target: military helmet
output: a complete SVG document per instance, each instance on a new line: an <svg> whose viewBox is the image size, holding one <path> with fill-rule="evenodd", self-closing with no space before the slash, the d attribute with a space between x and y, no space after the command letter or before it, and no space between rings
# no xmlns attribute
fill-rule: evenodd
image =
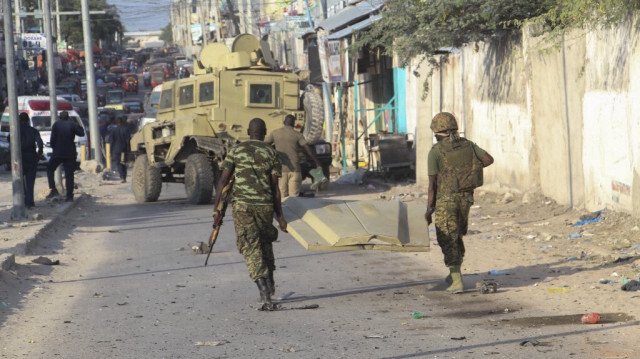
<svg viewBox="0 0 640 359"><path fill-rule="evenodd" d="M449 131L450 130L458 130L457 122L455 118L451 113L447 112L440 112L433 117L430 128L436 133Z"/></svg>

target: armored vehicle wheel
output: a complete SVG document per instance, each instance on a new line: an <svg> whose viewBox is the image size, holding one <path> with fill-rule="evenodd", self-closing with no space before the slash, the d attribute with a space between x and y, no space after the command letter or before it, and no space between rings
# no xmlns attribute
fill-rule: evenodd
<svg viewBox="0 0 640 359"><path fill-rule="evenodd" d="M161 174L161 170L158 168L150 165L146 155L141 155L136 158L133 168L133 173L132 188L136 201L140 203L147 202L153 202L157 200L160 194L162 182Z"/></svg>
<svg viewBox="0 0 640 359"><path fill-rule="evenodd" d="M217 168L207 157L206 155L200 153L190 154L187 159L185 167L184 178L185 188L188 201L193 204L207 204L211 202L214 187Z"/></svg>
<svg viewBox="0 0 640 359"><path fill-rule="evenodd" d="M314 143L322 138L324 115L324 107L322 98L313 85L308 85L305 90L303 103L305 112L305 123L303 131L303 135L306 141L310 143Z"/></svg>

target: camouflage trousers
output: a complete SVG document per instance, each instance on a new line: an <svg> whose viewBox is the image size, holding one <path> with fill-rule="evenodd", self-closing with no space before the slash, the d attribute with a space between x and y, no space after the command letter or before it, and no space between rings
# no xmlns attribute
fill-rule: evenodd
<svg viewBox="0 0 640 359"><path fill-rule="evenodd" d="M233 215L234 223L237 239L237 248L244 258L252 281L256 281L260 278L268 278L269 271L275 271L275 261L272 244L277 239L278 231L273 225L273 207L269 205L252 205L241 203L233 203Z"/></svg>
<svg viewBox="0 0 640 359"><path fill-rule="evenodd" d="M435 222L437 241L444 255L444 262L447 267L461 265L465 252L463 237L467 233L470 208L473 203L473 192L449 194L437 198L435 217Z"/></svg>

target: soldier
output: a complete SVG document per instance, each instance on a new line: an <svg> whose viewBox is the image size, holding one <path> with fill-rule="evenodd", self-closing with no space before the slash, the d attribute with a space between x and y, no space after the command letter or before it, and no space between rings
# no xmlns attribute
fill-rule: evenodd
<svg viewBox="0 0 640 359"><path fill-rule="evenodd" d="M427 223L431 224L434 212L436 217L435 222L437 241L444 255L444 262L451 272L445 280L450 286L446 290L451 293L460 293L464 291L464 286L461 273L461 266L465 252L463 237L467 232L469 211L473 201L473 190L482 185L482 169L492 164L494 160L492 156L474 143L459 136L457 123L455 117L447 112L441 112L434 117L430 126L436 137L438 143L433 146L428 155L428 173L429 177L428 200L428 205L425 217Z"/></svg>
<svg viewBox="0 0 640 359"><path fill-rule="evenodd" d="M257 284L264 310L271 310L275 309L270 297L275 293L275 286L273 274L275 270L275 263L272 244L277 238L278 232L272 223L275 211L280 229L286 233L287 223L283 216L281 205L281 197L278 185L278 178L281 174L281 163L275 150L263 141L266 134L266 125L262 119L255 118L250 121L248 130L249 140L237 145L230 150L222 164L223 170L218 184L214 208L218 208L223 188L227 185L233 175L235 179L232 195L233 199L233 215L238 249L245 259L250 278ZM217 209L214 213L214 224L219 225L222 218Z"/></svg>
<svg viewBox="0 0 640 359"><path fill-rule="evenodd" d="M294 129L295 117L292 115L287 115L284 120L284 127L271 131L265 140L266 143L274 145L280 156L282 163L282 175L279 180L279 188L283 197L298 197L302 180L300 161L298 154L300 148L304 148L305 150L314 161L317 167L321 166L317 158L304 138L302 134Z"/></svg>

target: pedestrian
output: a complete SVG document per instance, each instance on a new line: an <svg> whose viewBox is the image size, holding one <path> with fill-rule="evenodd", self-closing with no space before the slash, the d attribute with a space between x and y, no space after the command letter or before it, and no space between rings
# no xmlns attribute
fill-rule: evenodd
<svg viewBox="0 0 640 359"><path fill-rule="evenodd" d="M295 117L289 114L285 118L283 127L270 132L264 141L269 144L274 144L282 162L282 176L279 180L279 186L282 197L285 198L290 196L295 197L299 196L302 179L299 152L301 148L305 150L313 160L318 168L321 166L317 158L302 134L294 129Z"/></svg>
<svg viewBox="0 0 640 359"><path fill-rule="evenodd" d="M131 136L128 127L125 125L127 117L125 116L118 116L115 120L116 128L112 130L109 137L111 161L112 161L112 167L117 168L122 183L126 183L127 171L127 167L125 159L125 154L130 152L130 144Z"/></svg>
<svg viewBox="0 0 640 359"><path fill-rule="evenodd" d="M474 189L482 185L482 169L492 164L494 160L492 156L474 143L459 136L457 123L455 117L449 112L440 112L432 118L431 129L435 134L437 141L428 154L428 171L429 181L427 210L425 214L425 218L428 224L432 224L432 216L435 212L435 224L437 240L444 256L444 263L451 270L445 281L450 285L446 290L451 293L460 293L464 291L461 268L465 251L463 236L467 234L469 212L474 200L473 195Z"/></svg>
<svg viewBox="0 0 640 359"><path fill-rule="evenodd" d="M55 170L62 164L65 172L66 201L70 202L73 201L74 180L74 172L77 166L76 164L77 152L75 142L75 136L85 136L84 129L70 118L67 111L62 111L59 115L59 120L54 123L51 130L50 139L51 148L53 149L47 168L47 175L50 194L46 197L49 199L58 196L59 193L55 186L54 175Z"/></svg>
<svg viewBox="0 0 640 359"><path fill-rule="evenodd" d="M43 143L39 131L31 126L30 119L27 113L23 112L19 114L20 126L21 152L24 183L24 203L26 208L31 208L35 206L34 197L34 188L38 163L43 154ZM8 139L10 143L10 135Z"/></svg>
<svg viewBox="0 0 640 359"><path fill-rule="evenodd" d="M214 208L218 208L223 188L228 184L233 175L235 180L232 191L233 203L233 217L237 240L237 247L245 260L251 280L257 284L264 310L275 310L270 296L275 293L275 285L273 273L275 269L275 261L272 244L277 239L278 231L272 224L275 211L280 229L286 233L287 225L282 212L280 192L278 188L278 178L281 174L281 163L275 150L263 141L266 133L266 125L262 119L255 118L250 121L248 132L250 139L231 148L222 164L223 170L217 188ZM219 225L222 219L220 214L217 210L214 214L214 224Z"/></svg>

